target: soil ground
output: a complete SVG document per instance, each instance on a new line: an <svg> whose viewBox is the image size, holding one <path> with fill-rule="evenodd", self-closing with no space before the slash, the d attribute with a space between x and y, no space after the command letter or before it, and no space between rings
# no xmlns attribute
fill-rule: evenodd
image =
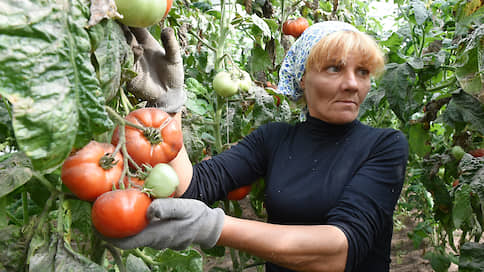
<svg viewBox="0 0 484 272"><path fill-rule="evenodd" d="M417 224L408 216L407 218L401 218L402 226L394 231L392 243L392 252L391 256L392 260L390 270L390 272L429 272L433 271L429 262L423 256L425 253L425 245L419 249L415 249L412 241L407 235ZM215 267L227 269L230 271L232 267L232 263L228 249L226 249L227 251L224 257L204 257L205 262L204 271L208 271ZM243 211L242 218L257 219L250 206L248 198L239 201ZM453 263L448 272L454 272L458 271L457 267ZM257 272L257 268L249 268L244 270L244 272Z"/></svg>

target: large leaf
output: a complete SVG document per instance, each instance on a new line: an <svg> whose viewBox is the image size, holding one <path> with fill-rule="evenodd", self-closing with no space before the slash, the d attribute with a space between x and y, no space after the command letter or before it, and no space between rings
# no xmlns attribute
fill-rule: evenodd
<svg viewBox="0 0 484 272"><path fill-rule="evenodd" d="M428 130L425 130L422 126L422 124L415 124L409 127L409 144L411 152L423 157L431 151L430 140L430 136Z"/></svg>
<svg viewBox="0 0 484 272"><path fill-rule="evenodd" d="M129 69L132 67L134 61L134 57L131 49L127 43L121 26L115 20L106 20L90 29L89 33L91 38L95 37L93 45L95 50L93 55L95 55L97 75L106 100L109 101L114 98L124 80L123 75L128 76L127 80L131 74Z"/></svg>
<svg viewBox="0 0 484 272"><path fill-rule="evenodd" d="M29 271L54 271L58 272L71 271L83 271L102 272L106 271L104 268L93 262L82 255L74 251L63 239L59 239L57 235L53 233L49 244L42 240L41 246L37 248L30 258L30 262Z"/></svg>
<svg viewBox="0 0 484 272"><path fill-rule="evenodd" d="M465 272L469 272L474 271L476 272L484 270L484 244L468 242L463 244L460 250L459 267L459 271Z"/></svg>
<svg viewBox="0 0 484 272"><path fill-rule="evenodd" d="M466 125L470 125L469 126L484 135L484 104L482 104L475 98L469 94L462 91L453 95L445 111L441 117L445 123L454 127L458 127L462 128Z"/></svg>
<svg viewBox="0 0 484 272"><path fill-rule="evenodd" d="M192 249L188 249L183 251L177 251L166 249L163 253L157 256L156 260L162 264L160 267L160 271L175 272L203 272L202 258L201 254L197 251Z"/></svg>
<svg viewBox="0 0 484 272"><path fill-rule="evenodd" d="M66 158L74 145L80 147L89 141L93 134L99 134L113 126L103 106L105 102L93 67L90 61L91 44L86 28L89 13L88 2L79 0L47 1L8 0L0 2L0 92L13 104L13 125L17 142L20 148L30 158L35 169L44 170L55 168Z"/></svg>
<svg viewBox="0 0 484 272"><path fill-rule="evenodd" d="M409 120L410 116L418 109L420 108L421 101L415 98L414 84L416 77L412 68L407 63L401 64L391 63L386 68L387 71L381 81L380 86L385 92L386 97L393 111L394 111L398 118L405 122Z"/></svg>
<svg viewBox="0 0 484 272"><path fill-rule="evenodd" d="M478 94L482 92L484 93L484 25L479 26L468 38L461 40L461 44L463 49L458 55L456 63L457 68L455 73L460 84L465 91L471 94Z"/></svg>

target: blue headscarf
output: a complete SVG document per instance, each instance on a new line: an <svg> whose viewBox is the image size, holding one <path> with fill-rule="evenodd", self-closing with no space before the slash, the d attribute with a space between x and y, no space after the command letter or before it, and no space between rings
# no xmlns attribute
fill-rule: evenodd
<svg viewBox="0 0 484 272"><path fill-rule="evenodd" d="M359 32L356 28L350 24L338 21L327 21L323 22L317 23L307 28L291 47L285 57L279 72L279 82L276 92L287 96L297 101L303 94L303 90L300 86L300 82L305 71L306 61L312 47L322 38L332 33L340 31L352 31Z"/></svg>

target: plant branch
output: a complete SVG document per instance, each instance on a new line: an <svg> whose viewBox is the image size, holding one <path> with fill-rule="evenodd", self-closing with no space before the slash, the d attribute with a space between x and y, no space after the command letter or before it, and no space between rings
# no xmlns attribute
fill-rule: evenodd
<svg viewBox="0 0 484 272"><path fill-rule="evenodd" d="M188 32L192 35L199 41L204 45L211 50L215 52L218 50L209 44L201 37L191 29Z"/></svg>
<svg viewBox="0 0 484 272"><path fill-rule="evenodd" d="M106 243L104 243L105 248L110 252L114 259L118 267L120 272L125 272L127 271L125 266L122 261L120 251L116 248L110 244Z"/></svg>

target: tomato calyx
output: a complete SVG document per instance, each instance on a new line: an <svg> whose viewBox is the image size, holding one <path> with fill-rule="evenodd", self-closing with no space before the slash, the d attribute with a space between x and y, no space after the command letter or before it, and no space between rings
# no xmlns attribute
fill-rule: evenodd
<svg viewBox="0 0 484 272"><path fill-rule="evenodd" d="M143 130L143 134L148 140L152 145L156 145L164 141L163 140L161 133L161 130L156 128L150 127L148 127Z"/></svg>
<svg viewBox="0 0 484 272"><path fill-rule="evenodd" d="M118 162L119 161L114 158L115 154L110 153L106 153L105 155L100 158L99 162L99 166L105 170L108 170L114 167Z"/></svg>

